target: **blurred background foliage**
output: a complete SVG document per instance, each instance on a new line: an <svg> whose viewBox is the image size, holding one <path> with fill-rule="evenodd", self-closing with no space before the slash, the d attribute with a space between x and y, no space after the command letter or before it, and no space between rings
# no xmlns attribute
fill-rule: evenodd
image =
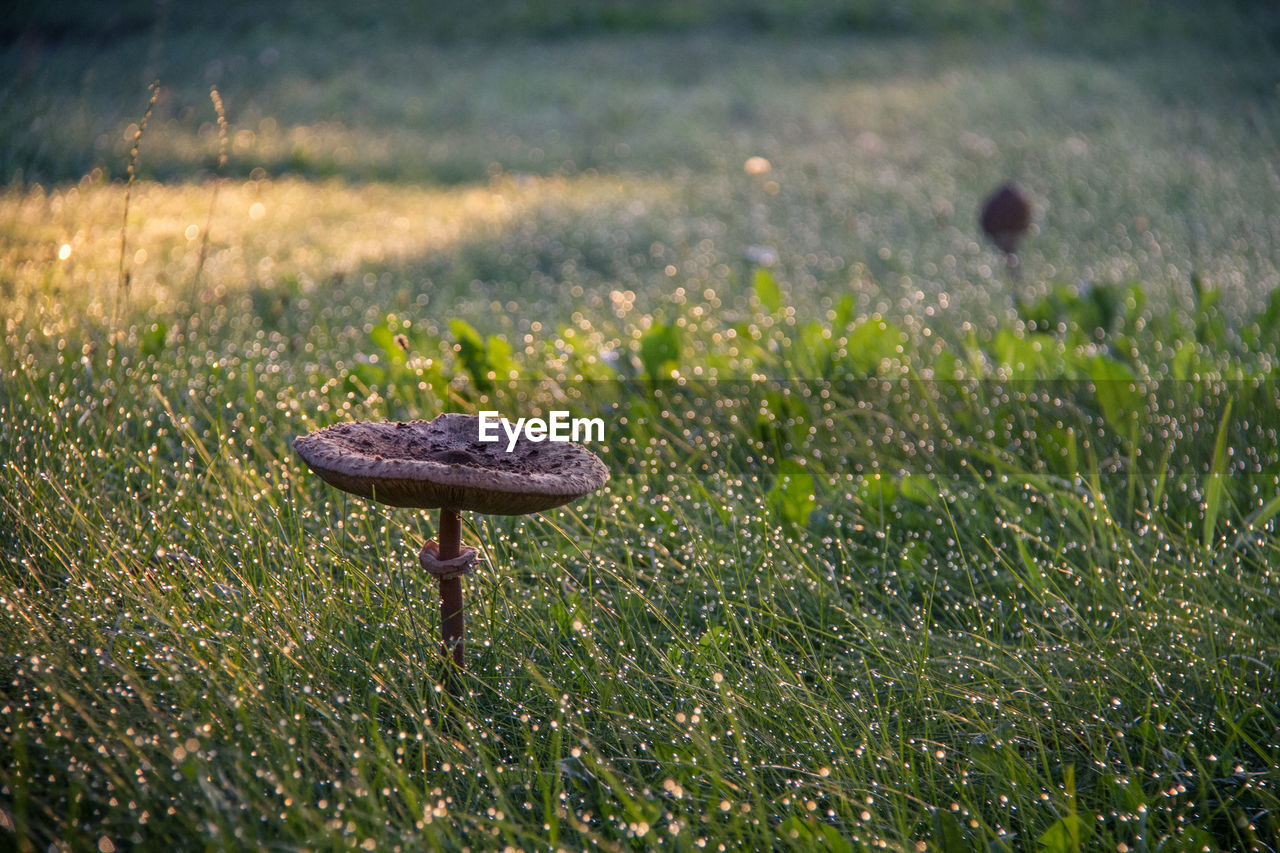
<svg viewBox="0 0 1280 853"><path fill-rule="evenodd" d="M246 0L230 0L217 4L163 0L125 0L107 4L92 0L66 0L55 3L32 3L11 11L0 23L0 36L7 40L114 39L156 28L216 30L240 35L287 30L323 34L364 27L441 42L521 36L545 37L596 32L678 31L710 26L729 26L755 31L806 33L858 32L1007 33L1054 39L1106 36L1102 43L1121 45L1136 36L1224 34L1227 38L1250 37L1280 47L1280 7L1265 0L1228 0L1221 2L1122 0L974 0L961 4L931 0L599 0L492 0L481 9L467 0L339 2L286 2L265 4Z"/></svg>

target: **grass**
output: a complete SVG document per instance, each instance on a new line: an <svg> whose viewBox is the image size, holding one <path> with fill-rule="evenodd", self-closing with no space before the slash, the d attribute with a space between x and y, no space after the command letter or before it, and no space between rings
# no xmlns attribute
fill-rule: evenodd
<svg viewBox="0 0 1280 853"><path fill-rule="evenodd" d="M697 5L719 27L588 20L557 40L419 42L411 33L322 32L365 64L332 63L306 30L177 25L91 44L65 33L4 90L0 163L12 178L0 198L0 598L1 832L18 849L228 848L1117 849L1276 849L1280 486L1275 60L1258 10L1241 3L1191 38L1171 23L1148 39L1130 18L1076 37L1068 8L1049 5L1036 33L1024 5L996 37L920 3L921 23L872 36L775 21L755 32ZM485 407L526 416L557 407L606 418L610 485L571 507L523 519L468 517L464 536L484 557L466 584L471 658L459 698L442 689L435 590L414 567L432 518L345 497L310 474L290 449L293 436L339 420L424 417ZM1041 211L1015 283L974 231L983 192L1010 175L1027 186ZM163 86L141 144L120 257L125 170L155 72ZM227 162L208 87L225 103Z"/></svg>

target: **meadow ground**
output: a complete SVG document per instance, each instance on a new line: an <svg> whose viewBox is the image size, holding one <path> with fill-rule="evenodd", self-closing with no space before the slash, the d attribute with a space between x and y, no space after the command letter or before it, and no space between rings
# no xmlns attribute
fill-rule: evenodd
<svg viewBox="0 0 1280 853"><path fill-rule="evenodd" d="M331 848L1276 850L1280 679L1280 297L1280 28L1266 3L1099 11L1095 3L851 4L830 0L804 7L705 3L498 3L483 22L451 3L428 15L324 7L329 14L125 3L109 21L95 4L42 6L0 53L0 473L0 837L18 849ZM458 697L443 689L435 590L414 566L435 519L346 497L313 477L290 448L294 436L346 419L421 418L487 407L522 416L560 408L605 419L609 486L567 508L525 518L467 517L464 538L483 554L468 582L470 658ZM981 197L1006 178L1025 186L1039 211L1015 277L975 227ZM152 79L161 83L133 159Z"/></svg>

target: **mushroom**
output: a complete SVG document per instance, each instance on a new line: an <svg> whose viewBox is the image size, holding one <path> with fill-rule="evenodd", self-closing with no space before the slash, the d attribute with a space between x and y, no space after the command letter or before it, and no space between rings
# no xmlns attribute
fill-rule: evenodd
<svg viewBox="0 0 1280 853"><path fill-rule="evenodd" d="M592 453L581 445L565 442L536 442L521 434L509 452L506 442L480 442L479 417L460 414L443 414L430 421L341 423L295 439L294 447L307 465L329 484L353 494L392 506L440 509L437 539L428 541L419 552L420 565L439 580L443 648L460 667L464 662L464 621L461 576L469 572L478 554L475 548L461 546L461 510L500 515L525 515L561 506L601 488L608 479L608 468Z"/></svg>
<svg viewBox="0 0 1280 853"><path fill-rule="evenodd" d="M1024 193L1014 183L1005 183L994 191L984 202L980 216L980 224L983 231L1010 259L1010 266L1016 266L1016 252L1018 243L1029 228L1032 220L1032 205Z"/></svg>

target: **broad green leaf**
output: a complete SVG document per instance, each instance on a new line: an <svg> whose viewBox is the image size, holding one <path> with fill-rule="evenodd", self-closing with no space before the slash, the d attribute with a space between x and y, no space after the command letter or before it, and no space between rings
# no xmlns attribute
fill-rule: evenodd
<svg viewBox="0 0 1280 853"><path fill-rule="evenodd" d="M1196 302L1195 329L1197 341L1215 347L1221 344L1226 334L1226 324L1219 307L1223 292L1220 288L1205 285L1199 274L1193 271L1191 278L1191 283Z"/></svg>
<svg viewBox="0 0 1280 853"><path fill-rule="evenodd" d="M706 629L698 641L698 645L706 648L723 649L730 640L730 635L727 629L720 625L712 624Z"/></svg>
<svg viewBox="0 0 1280 853"><path fill-rule="evenodd" d="M859 485L858 493L863 503L871 509L878 511L888 508L899 496L898 484L893 478L880 474L862 475Z"/></svg>
<svg viewBox="0 0 1280 853"><path fill-rule="evenodd" d="M899 569L904 576L912 577L918 574L924 565L928 555L928 551L925 545L915 539L906 543L899 559Z"/></svg>
<svg viewBox="0 0 1280 853"><path fill-rule="evenodd" d="M1172 379L1180 381L1192 379L1196 377L1199 362L1196 343L1183 339L1174 344L1174 356L1170 363L1170 375Z"/></svg>
<svg viewBox="0 0 1280 853"><path fill-rule="evenodd" d="M1039 848L1042 853L1078 853L1081 849L1081 842L1082 834L1087 831L1087 826L1083 825L1078 814L1070 814L1056 821L1038 840Z"/></svg>
<svg viewBox="0 0 1280 853"><path fill-rule="evenodd" d="M1065 814L1038 838L1039 849L1044 853L1079 853L1082 842L1088 840L1091 829L1088 823L1081 820L1077 807L1074 767L1068 764L1063 771L1063 785L1065 797Z"/></svg>
<svg viewBox="0 0 1280 853"><path fill-rule="evenodd" d="M679 363L680 347L678 330L675 326L655 322L641 335L639 356L648 378L652 381L656 381L667 376L667 366Z"/></svg>
<svg viewBox="0 0 1280 853"><path fill-rule="evenodd" d="M812 820L806 820L796 816L790 816L778 826L779 838L788 847L837 853L852 853L853 848L850 842L842 836L835 827Z"/></svg>
<svg viewBox="0 0 1280 853"><path fill-rule="evenodd" d="M832 324L833 337L838 337L848 329L854 317L855 305L853 297L846 295L838 301L835 311L835 315Z"/></svg>
<svg viewBox="0 0 1280 853"><path fill-rule="evenodd" d="M869 376L880 373L885 361L904 359L904 348L908 338L901 328L876 315L861 322L848 334L846 363L855 371Z"/></svg>
<svg viewBox="0 0 1280 853"><path fill-rule="evenodd" d="M512 347L501 335L494 335L487 338L487 354L490 370L494 371L499 377L505 376L510 370L512 363L511 359Z"/></svg>
<svg viewBox="0 0 1280 853"><path fill-rule="evenodd" d="M930 847L944 853L969 853L973 848L972 843L966 840L963 829L957 817L949 811L938 809L934 813L934 824Z"/></svg>
<svg viewBox="0 0 1280 853"><path fill-rule="evenodd" d="M800 525L805 524L816 505L813 477L803 466L793 460L785 459L779 463L778 479L771 492L772 502L777 506L785 522Z"/></svg>
<svg viewBox="0 0 1280 853"><path fill-rule="evenodd" d="M779 391L771 391L763 397L756 418L756 433L761 440L775 444L780 448L798 431L803 431L806 411L803 403L797 396Z"/></svg>
<svg viewBox="0 0 1280 853"><path fill-rule="evenodd" d="M1025 573L1021 579L1028 588L1038 595L1044 594L1046 584L1043 572L1030 552L1025 543L1024 537L1020 536L1014 539Z"/></svg>
<svg viewBox="0 0 1280 853"><path fill-rule="evenodd" d="M908 474L900 478L898 485L899 492L903 498L922 505L931 505L938 492L927 476L919 474Z"/></svg>
<svg viewBox="0 0 1280 853"><path fill-rule="evenodd" d="M401 364L405 362L407 355L404 348L396 342L396 336L387 325L378 325L371 330L370 335L372 340L382 351L389 363L394 364Z"/></svg>
<svg viewBox="0 0 1280 853"><path fill-rule="evenodd" d="M1106 355L1097 355L1088 362L1088 373L1093 382L1097 399L1105 420L1114 427L1124 429L1126 435L1135 427L1139 412L1146 406L1144 396L1137 386L1136 377L1127 365Z"/></svg>
<svg viewBox="0 0 1280 853"><path fill-rule="evenodd" d="M1074 477L1079 471L1079 447L1074 427L1052 423L1047 423L1037 428L1037 433L1040 455L1050 469L1063 476Z"/></svg>
<svg viewBox="0 0 1280 853"><path fill-rule="evenodd" d="M140 351L143 356L158 356L165 350L167 334L167 325L158 320L142 334L140 341Z"/></svg>
<svg viewBox="0 0 1280 853"><path fill-rule="evenodd" d="M1147 303L1145 288L1140 284L1132 284L1123 291L1123 302L1125 310L1124 317L1127 328L1134 328L1141 318Z"/></svg>
<svg viewBox="0 0 1280 853"><path fill-rule="evenodd" d="M996 336L992 346L995 359L1014 378L1059 378L1068 373L1061 342L1051 335L1038 333L1020 334L1005 328Z"/></svg>
<svg viewBox="0 0 1280 853"><path fill-rule="evenodd" d="M460 319L453 319L450 324L450 330L459 346L459 357L464 368L471 377L477 389L485 392L493 386L488 374L491 369L487 343L471 325Z"/></svg>
<svg viewBox="0 0 1280 853"><path fill-rule="evenodd" d="M812 375L822 376L827 373L830 365L831 343L828 330L816 321L811 321L799 329L798 339L799 347L793 350L796 367Z"/></svg>
<svg viewBox="0 0 1280 853"><path fill-rule="evenodd" d="M760 267L755 270L753 277L753 289L760 306L770 313L778 313L783 307L782 295L779 286L771 273L766 268Z"/></svg>
<svg viewBox="0 0 1280 853"><path fill-rule="evenodd" d="M1206 547L1211 547L1218 518L1222 507L1227 459L1227 432L1230 420L1233 399L1229 396L1218 428L1211 465L1204 488L1205 502L1202 536L1202 544Z"/></svg>

